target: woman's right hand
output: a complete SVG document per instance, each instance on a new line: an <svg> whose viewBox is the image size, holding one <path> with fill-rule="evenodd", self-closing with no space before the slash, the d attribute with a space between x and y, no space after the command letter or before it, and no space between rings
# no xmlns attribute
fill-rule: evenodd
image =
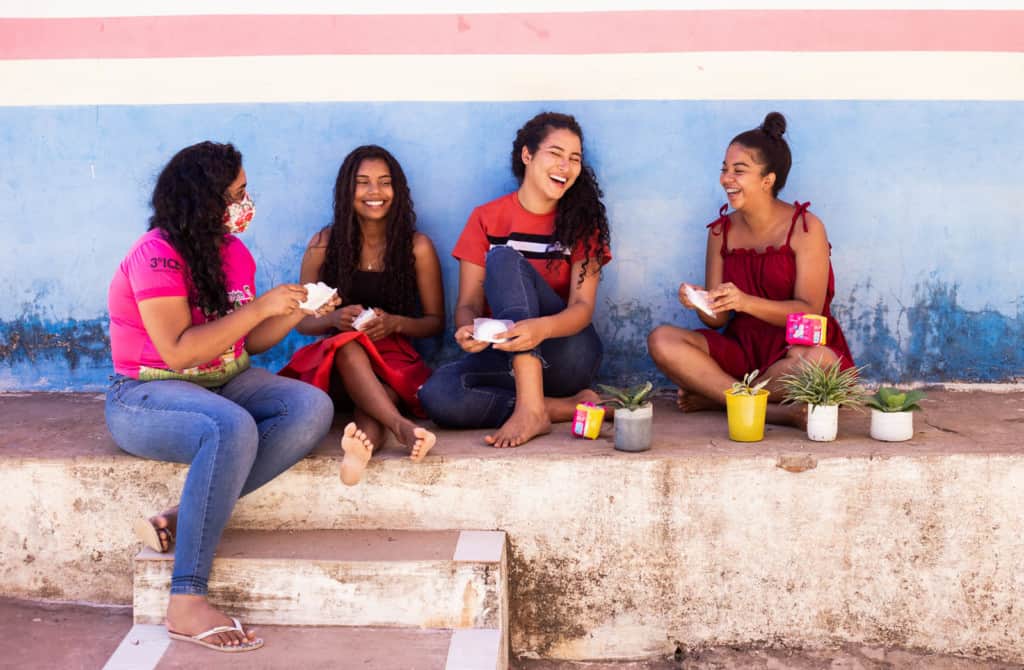
<svg viewBox="0 0 1024 670"><path fill-rule="evenodd" d="M488 347L489 343L485 341L477 340L473 337L474 326L470 325L464 325L456 330L455 335L455 340L463 350L469 353L476 353L482 351Z"/></svg>
<svg viewBox="0 0 1024 670"><path fill-rule="evenodd" d="M259 296L256 300L260 305L266 318L290 315L299 310L299 304L307 298L307 292L303 285L295 284L282 284Z"/></svg>
<svg viewBox="0 0 1024 670"><path fill-rule="evenodd" d="M355 330L352 325L354 320L364 311L364 306L357 304L351 304L336 310L331 316L334 326L337 330L342 332Z"/></svg>

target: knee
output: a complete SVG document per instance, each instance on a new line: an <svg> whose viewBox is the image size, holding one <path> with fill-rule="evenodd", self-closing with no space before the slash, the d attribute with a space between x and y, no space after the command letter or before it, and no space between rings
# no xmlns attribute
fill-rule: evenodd
<svg viewBox="0 0 1024 670"><path fill-rule="evenodd" d="M678 337L674 334L675 329L667 325L662 325L655 328L647 337L647 346L649 354L654 361L659 363L665 360L667 351L672 345L678 342Z"/></svg>
<svg viewBox="0 0 1024 670"><path fill-rule="evenodd" d="M317 441L329 431L334 417L334 405L330 396L318 388L311 385L304 385L307 387L299 400L299 406L303 415L303 422L313 440Z"/></svg>
<svg viewBox="0 0 1024 670"><path fill-rule="evenodd" d="M352 340L338 348L335 353L335 365L341 372L359 358L367 359L365 351L360 343L355 340Z"/></svg>
<svg viewBox="0 0 1024 670"><path fill-rule="evenodd" d="M509 246L505 245L492 247L488 252L485 261L485 265L487 269L496 268L496 269L507 268L512 265L516 265L525 260L521 253Z"/></svg>
<svg viewBox="0 0 1024 670"><path fill-rule="evenodd" d="M803 361L807 361L820 367L826 367L838 361L839 357L834 351L827 347L823 346L814 346L792 345L785 356L793 363L798 364Z"/></svg>
<svg viewBox="0 0 1024 670"><path fill-rule="evenodd" d="M208 433L208 439L215 443L218 450L228 451L232 459L255 459L259 443L259 431L255 420L243 407L237 406L228 411L220 413L216 416L209 417L211 420Z"/></svg>

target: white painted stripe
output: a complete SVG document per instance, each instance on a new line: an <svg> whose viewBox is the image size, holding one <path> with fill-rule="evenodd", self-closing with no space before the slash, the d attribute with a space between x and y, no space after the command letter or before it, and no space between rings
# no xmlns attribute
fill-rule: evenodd
<svg viewBox="0 0 1024 670"><path fill-rule="evenodd" d="M704 52L694 53L594 55L410 56L311 56L160 59L0 61L0 106L124 104L128 105L268 102L393 101L671 100L784 100L788 99L929 100L1024 100L1024 53L949 53L893 52L852 53Z"/></svg>
<svg viewBox="0 0 1024 670"><path fill-rule="evenodd" d="M506 534L501 531L461 531L453 557L453 561L480 562L500 562L502 557L506 541Z"/></svg>
<svg viewBox="0 0 1024 670"><path fill-rule="evenodd" d="M266 15L289 14L364 15L526 13L667 10L801 10L844 9L867 10L935 9L950 10L1005 10L1024 9L1024 0L791 0L563 0L555 5L546 0L433 0L428 3L421 0L391 0L386 3L368 3L357 0L296 0L286 3L275 0L222 0L212 3L207 0L95 0L85 3L80 0L41 0L34 2L19 0L0 0L0 17L19 18L43 18L257 14Z"/></svg>
<svg viewBox="0 0 1024 670"><path fill-rule="evenodd" d="M453 631L446 661L445 670L499 670L499 664L502 657L500 647L502 638L500 630L495 629L461 629Z"/></svg>
<svg viewBox="0 0 1024 670"><path fill-rule="evenodd" d="M152 670L156 667L170 643L165 627L161 625L135 624L125 637L103 668L103 670Z"/></svg>
<svg viewBox="0 0 1024 670"><path fill-rule="evenodd" d="M518 240L510 240L504 245L489 245L489 250L497 246L508 246L520 252L547 253L551 244ZM568 249L563 249L562 254L566 256L572 255Z"/></svg>

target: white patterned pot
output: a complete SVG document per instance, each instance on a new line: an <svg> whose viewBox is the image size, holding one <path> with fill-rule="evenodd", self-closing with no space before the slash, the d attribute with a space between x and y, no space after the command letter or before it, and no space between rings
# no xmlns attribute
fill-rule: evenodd
<svg viewBox="0 0 1024 670"><path fill-rule="evenodd" d="M807 427L807 435L810 440L822 442L834 441L837 435L838 421L838 405L814 405L808 404Z"/></svg>
<svg viewBox="0 0 1024 670"><path fill-rule="evenodd" d="M895 412L885 412L872 408L871 413L870 434L875 440L892 442L909 440L913 435L913 411Z"/></svg>

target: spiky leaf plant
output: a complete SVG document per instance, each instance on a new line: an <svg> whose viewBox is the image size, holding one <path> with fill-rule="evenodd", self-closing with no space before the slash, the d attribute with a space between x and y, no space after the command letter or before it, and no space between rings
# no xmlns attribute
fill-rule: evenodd
<svg viewBox="0 0 1024 670"><path fill-rule="evenodd" d="M598 384L598 388L605 394L612 397L602 400L601 404L610 404L630 410L634 410L638 409L647 403L654 389L652 382L649 381L632 387L624 388Z"/></svg>
<svg viewBox="0 0 1024 670"><path fill-rule="evenodd" d="M764 379L755 385L754 381L760 371L756 369L744 376L742 380L733 383L731 389L732 396L738 395L755 396L772 378Z"/></svg>
<svg viewBox="0 0 1024 670"><path fill-rule="evenodd" d="M895 388L882 386L877 392L866 399L865 404L868 406L883 412L904 412L922 409L917 403L926 396L925 392L914 390L902 392Z"/></svg>
<svg viewBox="0 0 1024 670"><path fill-rule="evenodd" d="M793 373L784 375L778 379L784 390L785 398L782 403L807 403L813 406L827 406L832 405L857 407L864 403L864 390L859 383L859 374L863 368L853 367L842 371L839 360L827 366L821 366L804 359Z"/></svg>

